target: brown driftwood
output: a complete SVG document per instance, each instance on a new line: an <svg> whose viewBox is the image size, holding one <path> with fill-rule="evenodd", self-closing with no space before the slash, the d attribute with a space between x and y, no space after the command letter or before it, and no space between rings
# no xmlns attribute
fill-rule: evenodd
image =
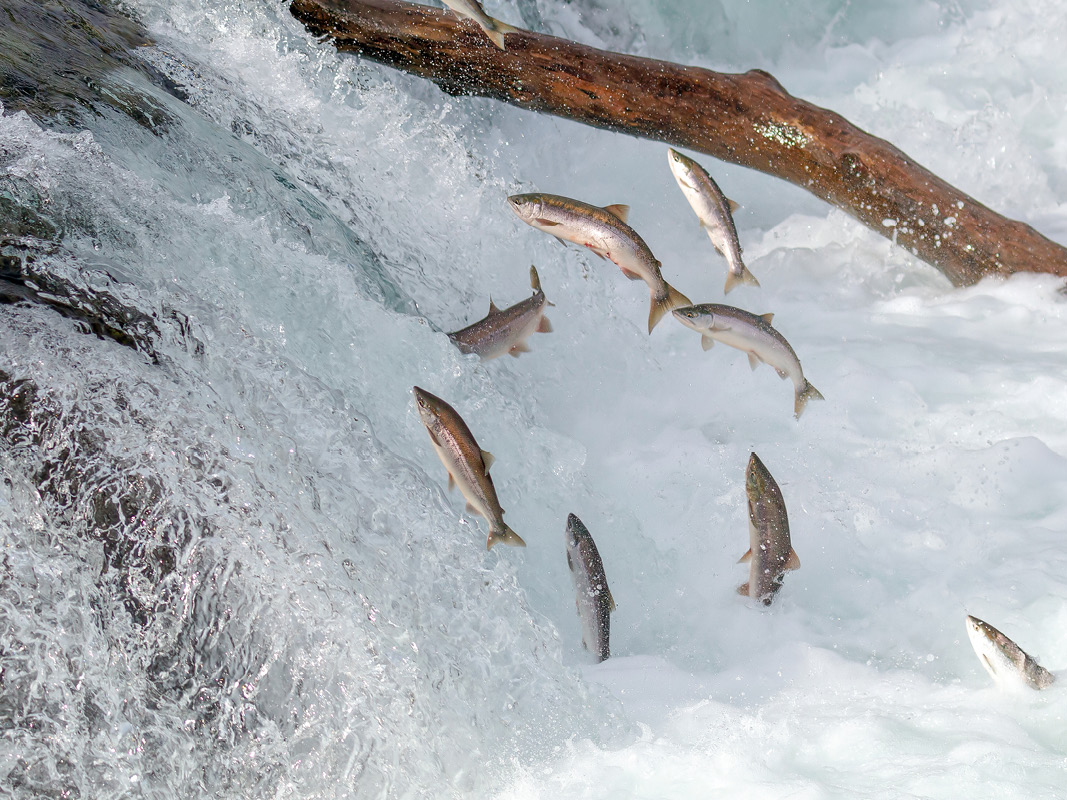
<svg viewBox="0 0 1067 800"><path fill-rule="evenodd" d="M942 271L956 285L972 284L984 276L1027 271L1067 275L1067 250L1023 223L1004 218L914 162L896 147L855 127L839 115L791 96L771 75L759 70L730 74L599 50L560 38L524 31L507 35L505 52L495 47L474 23L459 20L450 12L397 0L292 0L291 11L313 34L331 37L336 47L432 80L450 94L483 95L529 109L694 150L788 180L840 208Z"/></svg>

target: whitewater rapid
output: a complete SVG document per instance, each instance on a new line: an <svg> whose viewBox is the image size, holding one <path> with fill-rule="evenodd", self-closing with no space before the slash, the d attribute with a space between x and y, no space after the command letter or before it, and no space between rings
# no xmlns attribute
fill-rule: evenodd
<svg viewBox="0 0 1067 800"><path fill-rule="evenodd" d="M1033 274L956 289L939 273L796 187L696 155L732 200L746 262L763 287L739 287L727 301L774 318L824 397L795 422L790 385L726 346L703 352L696 334L668 320L647 334L648 292L607 263L521 224L504 198L532 190L631 206L630 220L663 264L664 277L696 302L721 302L725 270L670 175L665 147L470 98L448 98L428 83L336 52L305 33L282 3L131 0L123 6L144 30L128 56L86 59L98 72L52 114L5 95L0 131L3 250L83 292L107 294L144 326L139 349L100 337L43 304L0 305L0 370L6 426L0 433L0 780L18 797L1028 797L1061 797L1067 741L1063 687L1013 697L996 691L965 637L965 614L986 618L1054 672L1067 666L1067 388L1062 281ZM1067 68L1052 2L901 3L886 9L830 1L782 9L776 3L489 2L492 16L607 47L730 71L766 68L792 93L839 112L993 208L1067 243L1063 122ZM452 403L496 461L492 473L509 523L529 546L485 551L485 523L462 510L413 407L416 383ZM769 610L736 595L747 537L743 468L755 450L782 488L800 561ZM594 535L615 600L610 660L597 666L584 650L564 550L564 521L573 511ZM458 352L445 335L529 294L529 264L540 272L554 333L531 337L531 353L484 363ZM106 31L119 24L72 0L66 10ZM62 72L45 58L25 59L43 73Z"/></svg>

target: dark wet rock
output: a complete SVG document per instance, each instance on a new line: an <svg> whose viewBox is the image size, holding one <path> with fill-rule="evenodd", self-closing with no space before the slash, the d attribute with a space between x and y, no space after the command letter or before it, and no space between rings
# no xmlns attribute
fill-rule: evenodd
<svg viewBox="0 0 1067 800"><path fill-rule="evenodd" d="M85 113L96 115L119 112L150 131L165 127L170 117L159 103L120 79L123 70L134 70L160 88L177 95L177 86L131 54L134 49L150 43L147 33L139 23L119 11L113 3L88 0L0 0L0 99L8 111L25 111L39 124L54 128L77 130L84 126L81 121Z"/></svg>

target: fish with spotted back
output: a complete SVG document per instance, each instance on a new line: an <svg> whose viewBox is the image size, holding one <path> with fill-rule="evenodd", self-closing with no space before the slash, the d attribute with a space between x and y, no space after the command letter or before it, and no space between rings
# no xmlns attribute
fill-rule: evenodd
<svg viewBox="0 0 1067 800"><path fill-rule="evenodd" d="M503 521L504 510L500 505L492 478L489 471L495 459L492 454L480 448L467 425L453 407L440 398L416 386L413 390L420 418L427 430L434 448L449 474L449 489L458 486L466 499L468 511L482 516L489 524L487 551L500 542L514 546L525 546L525 542Z"/></svg>

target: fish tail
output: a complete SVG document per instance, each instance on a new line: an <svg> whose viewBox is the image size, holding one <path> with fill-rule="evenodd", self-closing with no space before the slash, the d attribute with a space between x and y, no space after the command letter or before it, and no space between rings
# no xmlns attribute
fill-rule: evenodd
<svg viewBox="0 0 1067 800"><path fill-rule="evenodd" d="M509 527L506 523L502 523L502 529L498 530L491 530L487 540L487 550L491 550L495 544L502 543L512 546L519 547L526 547L525 541Z"/></svg>
<svg viewBox="0 0 1067 800"><path fill-rule="evenodd" d="M759 282L745 266L741 264L741 270L739 274L731 272L728 273L725 283L724 293L728 294L733 289L742 284L752 285L756 287L760 286Z"/></svg>
<svg viewBox="0 0 1067 800"><path fill-rule="evenodd" d="M519 33L523 30L510 25L494 18L488 17L488 26L483 26L483 29L490 40L501 50L505 50L505 35L511 33Z"/></svg>
<svg viewBox="0 0 1067 800"><path fill-rule="evenodd" d="M483 29L487 36L496 47L502 50L506 50L504 36L504 32L499 29L499 22L493 29L487 27Z"/></svg>
<svg viewBox="0 0 1067 800"><path fill-rule="evenodd" d="M799 419L805 408L809 400L815 399L822 400L824 399L823 395L809 382L805 379L803 386L796 394L795 399L795 418Z"/></svg>
<svg viewBox="0 0 1067 800"><path fill-rule="evenodd" d="M668 312L676 308L692 305L692 303L688 298L665 282L666 292L663 296L653 297L650 310L648 328L650 333L663 316Z"/></svg>

